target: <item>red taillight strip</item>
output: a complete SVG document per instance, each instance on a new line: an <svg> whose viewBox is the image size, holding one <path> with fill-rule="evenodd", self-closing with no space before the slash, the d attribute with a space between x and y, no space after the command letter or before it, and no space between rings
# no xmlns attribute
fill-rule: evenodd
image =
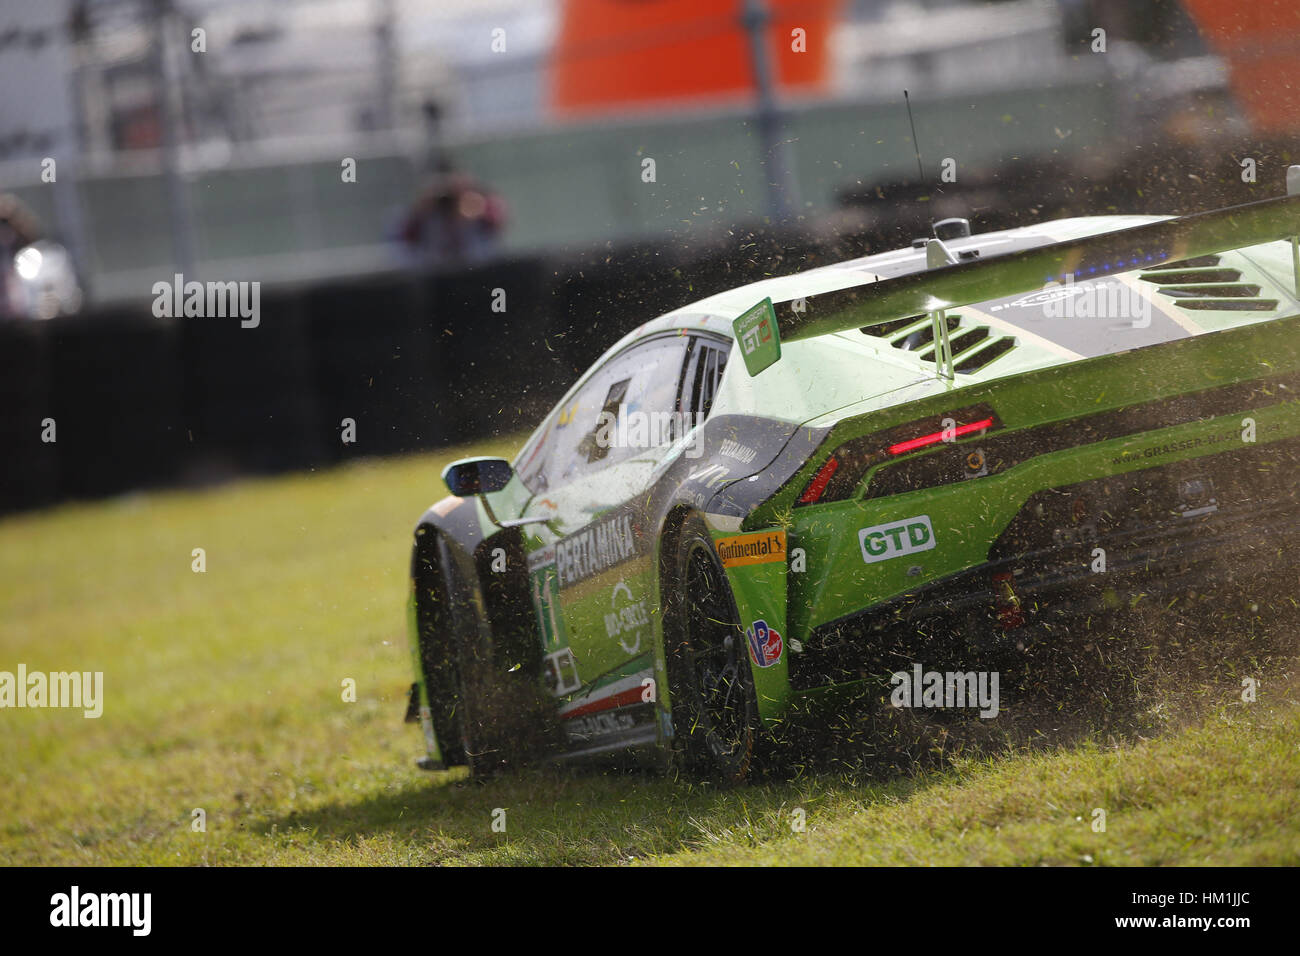
<svg viewBox="0 0 1300 956"><path fill-rule="evenodd" d="M977 431L989 428L993 425L994 419L990 417L980 421L958 426L950 430L944 430L889 446L888 450L891 455L899 455L943 441L950 433L953 439Z"/></svg>
<svg viewBox="0 0 1300 956"><path fill-rule="evenodd" d="M795 507L849 499L854 496L866 474L878 465L893 461L907 452L941 442L945 435L953 438L987 430L997 431L1003 426L994 409L986 401L960 408L933 414L840 443L793 503ZM945 456L937 451L932 454L910 457L895 467L907 467L907 463ZM940 429L951 422L955 424L946 432ZM888 474L895 469L885 469Z"/></svg>
<svg viewBox="0 0 1300 956"><path fill-rule="evenodd" d="M803 504L814 503L820 498L831 478L839 466L839 459L833 455L823 465L812 479L799 499L799 503Z"/></svg>

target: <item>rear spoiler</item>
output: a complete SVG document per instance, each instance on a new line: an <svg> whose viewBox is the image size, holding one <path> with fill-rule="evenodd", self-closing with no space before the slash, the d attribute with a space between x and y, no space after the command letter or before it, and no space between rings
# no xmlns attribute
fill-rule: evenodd
<svg viewBox="0 0 1300 956"><path fill-rule="evenodd" d="M778 314L768 298L736 319L733 325L750 376L779 361L781 340L791 341L876 325L909 316L931 315L935 325L936 367L946 362L946 377L953 378L944 310L1042 289L1045 284L1066 282L1068 278L1099 276L1290 238L1298 297L1300 285L1300 167L1290 167L1287 196L1190 215L959 264L949 264L828 293L793 300ZM928 263L956 262L940 239L930 239L927 246Z"/></svg>

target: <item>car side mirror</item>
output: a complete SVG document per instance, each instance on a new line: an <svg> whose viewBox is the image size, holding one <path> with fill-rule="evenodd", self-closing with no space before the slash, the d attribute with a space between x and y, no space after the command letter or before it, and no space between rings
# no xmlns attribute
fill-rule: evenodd
<svg viewBox="0 0 1300 956"><path fill-rule="evenodd" d="M459 497L465 497L496 492L505 488L513 476L513 469L505 459L484 457L458 460L448 465L442 473L442 477L452 495Z"/></svg>

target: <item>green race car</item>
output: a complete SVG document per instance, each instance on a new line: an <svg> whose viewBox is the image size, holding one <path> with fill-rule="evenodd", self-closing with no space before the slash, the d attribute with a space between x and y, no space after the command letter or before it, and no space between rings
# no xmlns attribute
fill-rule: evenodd
<svg viewBox="0 0 1300 956"><path fill-rule="evenodd" d="M465 763L488 772L524 741L569 757L626 754L739 781L792 713L835 706L847 691L889 678L928 636L959 634L963 648L1012 647L1135 592L1182 587L1239 554L1286 549L1300 530L1294 466L1300 446L1300 194L1177 219L1125 216L1070 219L975 236L963 220L946 220L913 246L729 290L647 322L609 349L552 410L515 459L460 460L443 473L452 495L429 508L415 528L409 620L414 675L408 719L422 723L430 768Z"/></svg>

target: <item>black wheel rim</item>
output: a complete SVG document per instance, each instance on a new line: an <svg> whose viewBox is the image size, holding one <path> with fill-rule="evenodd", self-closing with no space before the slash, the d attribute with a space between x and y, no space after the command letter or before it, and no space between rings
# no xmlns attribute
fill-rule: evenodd
<svg viewBox="0 0 1300 956"><path fill-rule="evenodd" d="M699 717L708 747L715 757L724 760L747 750L750 721L743 636L735 622L735 614L719 571L708 553L702 547L692 550L688 560L685 591L689 603L686 609L686 643L689 671L698 700Z"/></svg>

